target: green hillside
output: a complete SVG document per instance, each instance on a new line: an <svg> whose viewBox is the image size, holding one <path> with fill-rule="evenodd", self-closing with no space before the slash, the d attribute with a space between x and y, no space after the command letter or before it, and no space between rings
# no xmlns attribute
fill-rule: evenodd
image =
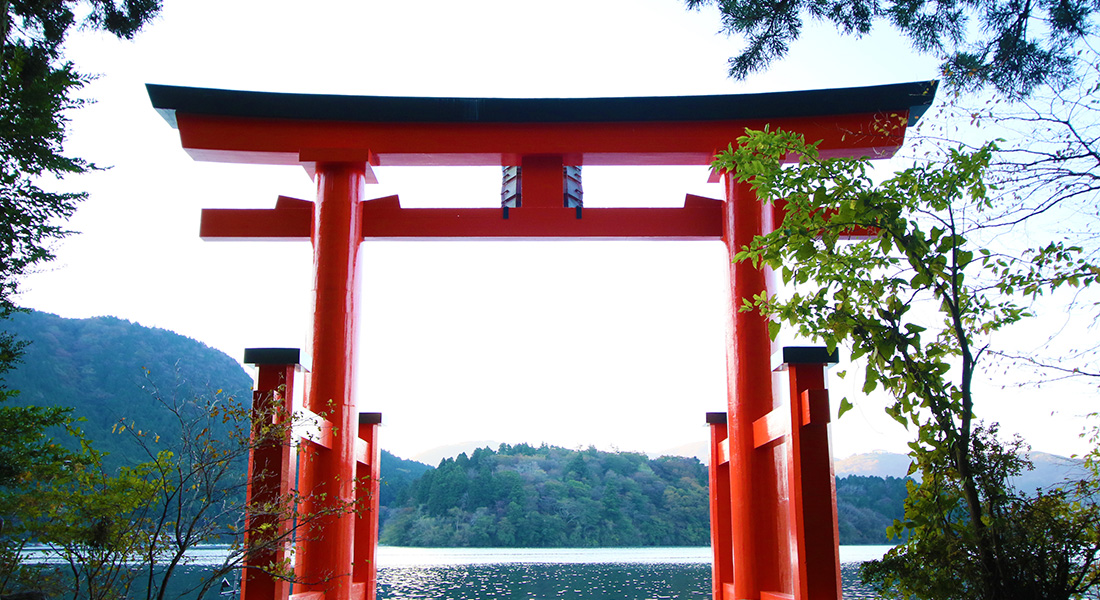
<svg viewBox="0 0 1100 600"><path fill-rule="evenodd" d="M382 448L380 466L381 476L379 498L381 507L396 506L398 499L406 496L408 487L418 478L425 473L432 470L431 466L415 461L400 458Z"/></svg>
<svg viewBox="0 0 1100 600"><path fill-rule="evenodd" d="M906 479L891 477L881 477L850 475L836 480L837 501L839 536L842 544L883 544L896 543L898 540L888 540L885 534L886 528L892 525L895 519L902 519L904 515L904 502L907 495Z"/></svg>
<svg viewBox="0 0 1100 600"><path fill-rule="evenodd" d="M41 312L17 313L2 326L28 343L22 363L5 377L7 387L21 391L12 403L19 405L57 406L73 407L75 416L87 419L81 426L96 448L110 453L110 464L124 464L140 459L123 437L110 435L111 428L122 418L132 419L146 431L176 431L170 416L153 397L150 387L155 385L163 397L185 399L210 395L220 390L243 401L250 401L251 378L233 358L200 342L166 330L146 327L115 317L68 319Z"/></svg>

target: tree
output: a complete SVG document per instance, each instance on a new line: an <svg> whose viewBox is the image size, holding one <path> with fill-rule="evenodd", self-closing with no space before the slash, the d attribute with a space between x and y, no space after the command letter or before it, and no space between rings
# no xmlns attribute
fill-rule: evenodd
<svg viewBox="0 0 1100 600"><path fill-rule="evenodd" d="M730 60L730 76L741 78L765 69L786 54L791 43L798 39L806 20L832 23L841 35L864 36L877 25L887 25L911 41L916 52L939 57L948 94L940 96L941 119L923 118L914 133L917 148L934 154L973 140L974 130L981 139L970 147L976 150L989 139L1001 139L987 174L995 209L985 211L986 227L1049 230L1048 239L1034 245L1018 244L1009 267L1033 282L1040 271L1046 279L1066 288L1100 267L1099 222L1096 206L1100 203L1100 99L1100 58L1094 45L1099 4L1096 0L968 0L962 3L919 0L866 1L862 0L800 0L789 2L754 2L750 0L684 0L690 10L714 4L721 14L723 32L746 36L746 50ZM1100 355L1100 344L1083 347L1053 339L1041 352L995 351L1014 364L1033 365L1037 380L1100 375L1093 366ZM1065 302L1068 316L1095 322L1095 300L1078 295ZM1094 249L1065 262L1064 247ZM992 96L979 93L985 87L993 90Z"/></svg>
<svg viewBox="0 0 1100 600"><path fill-rule="evenodd" d="M84 193L52 192L40 186L41 179L83 173L95 168L91 162L63 155L67 111L84 103L75 96L88 79L61 55L63 42L74 25L103 30L128 39L159 12L161 0L102 0L42 2L0 0L0 320L9 317L17 308L14 299L20 278L53 257L50 245L68 234L58 222L71 216ZM2 375L17 364L26 343L5 332L0 332L0 487L19 486L67 462L75 466L82 463L51 440L50 429L72 425L70 411L62 408L14 407L2 404L16 393L3 385ZM15 552L5 571L5 575L19 571ZM4 538L4 552L12 550ZM86 15L78 20L77 11Z"/></svg>
<svg viewBox="0 0 1100 600"><path fill-rule="evenodd" d="M411 485L403 508L393 507L382 525L381 538L383 544L421 546L579 547L625 545L700 545L708 540L706 470L697 460L670 456L650 461L642 454L601 452L593 448L581 452L543 445L516 444L495 452L487 448L475 451L472 458L444 459L436 470L425 473ZM585 470L584 478L577 477L577 464Z"/></svg>
<svg viewBox="0 0 1100 600"><path fill-rule="evenodd" d="M798 39L806 18L833 24L841 34L860 37L869 34L877 22L884 21L911 41L915 50L941 59L941 75L954 88L970 92L988 85L1012 98L1028 97L1037 87L1049 85L1060 87L1073 80L1078 61L1076 45L1092 33L1100 3L1093 0L970 0L963 2L928 0L792 0L760 2L755 0L684 0L690 10L713 4L721 11L723 33L746 36L746 49L730 60L730 75L739 79L768 68L773 61L785 57L791 43Z"/></svg>
<svg viewBox="0 0 1100 600"><path fill-rule="evenodd" d="M82 463L69 464L48 478L28 480L24 489L3 498L7 514L14 515L15 536L22 542L29 540L49 544L67 568L69 585L63 584L73 599L104 600L128 596L130 588L137 578L139 567L130 563L134 556L138 556L152 543L142 516L157 500L157 482L150 476L153 468L150 464L122 468L113 476L102 468L101 456L85 446ZM36 584L32 589L43 589Z"/></svg>
<svg viewBox="0 0 1100 600"><path fill-rule="evenodd" d="M1004 251L1013 251L1014 257L1007 257L999 276L1032 299L1049 306L1055 301L1043 298L1053 288L1063 288L1056 310L1064 316L1065 325L1052 324L1052 334L1043 347L1022 352L1008 348L993 351L1015 367L1033 368L1032 381L1043 382L1073 377L1100 378L1096 365L1100 354L1100 344L1081 343L1080 336L1059 336L1065 330L1078 330L1097 320L1095 292L1081 284L1094 278L1100 267L1100 213L1096 210L1100 202L1100 56L1092 48L1082 48L1075 83L1063 88L1044 87L1035 91L1029 98L1015 102L950 96L943 109L947 119L939 119L934 133L923 127L918 141L928 152L937 153L937 148L976 134L984 139L1000 138L987 175L991 189L992 208L983 213L982 229L1013 241ZM960 131L959 123L966 124L975 132Z"/></svg>
<svg viewBox="0 0 1100 600"><path fill-rule="evenodd" d="M938 536L960 542L971 552L945 556L966 566L950 573L927 572L933 583L919 585L898 571L890 581L902 594L923 593L928 598L1014 598L1025 589L1014 585L1020 577L1037 576L1019 551L1026 528L1011 528L1017 498L1007 490L1007 467L990 467L1008 459L987 436L976 435L974 379L991 345L991 335L1031 315L1013 297L1017 291L1059 285L983 247L976 247L970 237L980 230L984 211L993 208L984 175L996 147L988 144L973 152L951 151L945 163L912 166L877 185L871 178L867 159L819 159L816 148L794 133L749 130L715 160L715 167L751 183L762 202L781 202L786 212L781 227L738 252L735 259L776 270L793 289L785 297L760 295L747 308L769 316L773 337L784 323L831 348L849 344L853 360L865 360L864 393L881 387L894 398L886 412L917 434L909 448L923 483L919 492L911 489L905 521L897 527L908 531L909 541L890 556L927 545ZM1049 494L1052 512L1095 523L1095 516L1082 513L1072 500ZM1085 559L1067 558L1071 569L1094 570L1100 547L1094 545ZM878 233L870 239L845 242L845 233L855 227L873 228ZM923 499L950 487L953 502L928 502ZM1071 597L1078 591L1065 587L1032 597ZM1081 249L1063 246L1060 261L1074 263ZM1097 273L1089 271L1076 284L1096 284ZM787 156L799 156L797 166L783 167ZM852 405L844 398L841 414Z"/></svg>
<svg viewBox="0 0 1100 600"><path fill-rule="evenodd" d="M924 476L919 486L910 481L904 519L889 530L895 535L906 530L912 535L908 543L863 566L863 579L881 589L906 598L1012 598L1031 599L1092 597L1100 583L1100 539L1097 534L1100 520L1094 485L1040 490L1033 494L1023 494L1009 486L1007 478L1031 467L1026 458L1027 448L1019 437L1006 444L997 439L996 427L977 429L972 439L975 478L985 509L986 528L983 536L989 540L997 571L992 577L982 569L977 550L984 544L966 521L965 501L958 477L935 459L921 469Z"/></svg>
<svg viewBox="0 0 1100 600"><path fill-rule="evenodd" d="M152 400L166 408L173 418L173 427L158 432L142 430L136 418L120 421L116 431L130 437L150 459L140 466L155 496L130 517L148 542L139 548L146 600L164 600L169 597L169 583L191 559L188 553L203 544L227 544L228 550L219 564L208 566L200 583L175 597L201 598L214 586L247 564L276 578L292 582L298 581L288 558L280 562L269 560L280 550L307 538L317 520L332 514L367 510L363 506L330 501L324 504L296 490L273 501L247 501L247 487L271 485L270 480L256 474L249 481L247 467L250 455L255 449L292 444L292 429L301 422L272 402L253 407L219 391L197 396L178 386L172 393L164 393L150 380L148 387ZM262 524L247 531L246 514ZM306 511L304 504L324 508Z"/></svg>
<svg viewBox="0 0 1100 600"><path fill-rule="evenodd" d="M51 483L63 479L72 482L92 467L99 456L82 443L79 451L69 451L54 441L51 430L60 430L83 442L68 410L33 407L24 408L0 406L0 431L6 436L0 451L3 473L0 479L0 545L0 594L18 589L61 590L65 587L56 577L49 577L40 569L24 564L25 548L34 538L25 534L27 522L37 518L43 505L43 490L53 491Z"/></svg>
<svg viewBox="0 0 1100 600"><path fill-rule="evenodd" d="M73 25L104 30L123 38L130 38L159 12L161 0L128 0L120 4L112 0L37 2L0 0L0 187L0 320L8 317L17 307L14 300L20 278L53 257L50 245L69 234L58 222L70 217L86 194L52 192L40 186L42 178L84 173L97 167L84 160L63 155L67 111L85 103L75 96L89 79L62 57L62 44ZM21 354L24 343L5 333L0 333L0 373L9 369ZM59 423L57 412L42 421L39 415L25 414L26 424ZM0 388L0 402L12 392ZM76 12L86 13L82 20L77 20ZM18 453L19 449L6 449L1 452ZM0 444L8 444L6 435Z"/></svg>
<svg viewBox="0 0 1100 600"><path fill-rule="evenodd" d="M100 0L44 2L0 0L0 187L3 226L0 233L0 317L6 317L15 307L12 296L16 292L19 278L33 268L54 258L49 245L68 234L58 222L71 216L84 193L53 193L39 186L39 180L45 176L59 177L83 173L96 168L92 163L63 155L67 111L85 104L75 96L88 80L62 55L62 45L73 26L107 31L121 38L130 39L159 12L162 0ZM78 21L77 12L86 13Z"/></svg>

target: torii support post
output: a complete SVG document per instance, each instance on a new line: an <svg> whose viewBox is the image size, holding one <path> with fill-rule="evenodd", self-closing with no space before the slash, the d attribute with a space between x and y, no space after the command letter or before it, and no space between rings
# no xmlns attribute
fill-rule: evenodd
<svg viewBox="0 0 1100 600"><path fill-rule="evenodd" d="M787 533L792 554L796 559L793 582L795 598L806 600L841 600L841 583L835 479L829 430L830 410L825 374L826 366L837 363L837 354L822 347L786 347L772 357L778 410L787 410L786 418L789 424L786 447L789 526Z"/></svg>
<svg viewBox="0 0 1100 600"><path fill-rule="evenodd" d="M378 432L381 422L381 413L360 413L359 418L357 452L356 500L358 508L356 516L353 580L356 586L362 586L364 590L363 600L375 600L377 575L376 554L379 533L380 449L378 442Z"/></svg>
<svg viewBox="0 0 1100 600"><path fill-rule="evenodd" d="M252 446L249 457L246 506L282 507L294 486L295 468L291 434L289 427L293 411L294 372L299 368L300 354L298 349L276 348L253 348L245 350L244 362L258 368L252 403ZM258 514L250 510L246 516L245 548L261 544L262 549L249 553L243 564L241 583L241 600L285 600L289 597L290 583L284 579L272 576L269 569L273 565L286 565L291 526L289 516L269 509ZM288 427L282 440L259 444L257 431L261 424Z"/></svg>
<svg viewBox="0 0 1100 600"><path fill-rule="evenodd" d="M712 571L712 599L721 600L733 594L733 552L731 511L732 503L729 468L728 412L713 412L706 415L710 436L709 486L711 533L711 544L713 556Z"/></svg>
<svg viewBox="0 0 1100 600"><path fill-rule="evenodd" d="M315 164L318 195L314 204L312 238L314 253L314 315L310 350L313 357L311 381L306 400L306 408L332 424L332 446L306 445L300 470L301 489L307 493L304 511L315 516L297 550L296 576L305 592L325 592L325 600L352 600L356 497L355 482L356 476L357 404L354 397L356 346L357 289L360 284L358 259L361 237L359 212L367 170L366 162L320 162Z"/></svg>
<svg viewBox="0 0 1100 600"><path fill-rule="evenodd" d="M768 414L774 408L771 379L768 375L772 348L767 321L759 313L740 311L743 302L768 291L770 274L746 262L736 262L734 257L738 250L750 244L754 237L768 233L774 222L771 206L758 201L748 183L737 183L731 175L725 177L726 196L723 240L730 255L730 318L727 336L728 404L729 422L728 441L731 494L731 540L734 559L732 594L726 598L759 599L764 591L785 589L790 579L789 561L783 560L786 538L776 533L787 528L786 515L779 511L778 476L775 457L770 452L757 452L754 438L754 422Z"/></svg>
<svg viewBox="0 0 1100 600"><path fill-rule="evenodd" d="M829 405L824 373L827 365L836 362L836 355L818 347L786 347L772 356L776 407L750 423L753 434L753 454L781 466L780 477L769 492L778 498L777 506L787 506L775 520L739 524L730 517L730 505L745 501L746 490L731 489L729 475L734 465L730 451L727 413L706 413L710 432L711 535L714 558L713 577L713 597L717 600L749 598L764 600L841 600L841 590L835 486L828 424L830 419ZM744 593L745 561L733 562L739 537L747 537L744 528L749 528L757 548L780 548L780 554L758 556L752 563L758 570L748 582L766 582L767 587Z"/></svg>
<svg viewBox="0 0 1100 600"><path fill-rule="evenodd" d="M311 576L308 562L303 564L301 549L319 541L311 511L326 510L326 505L310 501L310 496L319 493L318 484L304 480L295 485L295 468L302 465L302 472L316 473L326 452L331 452L340 432L334 432L332 422L311 410L293 405L294 373L300 369L300 350L285 348L252 348L245 351L245 363L258 366L257 384L253 394L253 442L257 427L267 423L287 428L281 442L254 445L250 452L247 506L265 506L258 515L247 509L245 541L266 545L261 551L250 554L244 565L241 588L241 600L322 600L326 593L309 587L305 578ZM354 562L348 587L352 599L374 600L376 575L375 551L377 546L380 474L379 428L382 421L381 413L358 413L356 436L342 436L352 439L354 459L353 497L349 503L341 505L339 516L350 516L354 530ZM291 526L295 516L302 521L298 524L308 533L299 539L295 577L304 589L292 594L289 580L272 576L268 568L273 565L290 566L287 549L295 542ZM295 488L303 489L305 501L297 515L269 511L271 507L282 506ZM299 452L304 460L295 460Z"/></svg>

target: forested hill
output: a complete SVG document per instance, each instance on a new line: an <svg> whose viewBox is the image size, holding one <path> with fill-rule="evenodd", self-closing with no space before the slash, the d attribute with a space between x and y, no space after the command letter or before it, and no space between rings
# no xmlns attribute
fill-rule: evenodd
<svg viewBox="0 0 1100 600"><path fill-rule="evenodd" d="M606 546L676 546L709 544L707 470L696 458L666 457L650 460L644 454L603 452L592 448L581 451L543 445L537 448L526 444L504 445L497 451L485 448L447 460L412 483L387 513L380 538L384 544L420 546L579 547Z"/></svg>
<svg viewBox="0 0 1100 600"><path fill-rule="evenodd" d="M886 538L886 529L904 516L904 502L907 495L907 480L893 477L885 477L850 475L836 480L837 507L840 544L848 545L871 544L891 544L899 541Z"/></svg>
<svg viewBox="0 0 1100 600"><path fill-rule="evenodd" d="M400 492L383 502L381 540L383 544L434 547L549 547L709 545L707 470L696 458L668 457L649 459L644 454L603 452L592 448L581 451L555 447L503 444L498 451L484 448L446 460L410 483L400 482ZM841 544L888 544L885 529L903 516L906 480L852 475L836 480Z"/></svg>
<svg viewBox="0 0 1100 600"><path fill-rule="evenodd" d="M0 327L28 343L22 363L4 377L6 386L21 392L12 402L19 405L74 407L74 415L87 419L81 426L97 448L110 453L109 462L116 465L145 459L142 455L129 456L135 449L123 436L110 436L111 427L122 417L133 419L145 429L169 428L171 416L160 408L151 394L150 384L155 384L163 395L187 398L206 395L221 390L244 401L251 400L251 378L233 358L200 342L166 330L146 327L113 317L69 319L42 312L16 313Z"/></svg>

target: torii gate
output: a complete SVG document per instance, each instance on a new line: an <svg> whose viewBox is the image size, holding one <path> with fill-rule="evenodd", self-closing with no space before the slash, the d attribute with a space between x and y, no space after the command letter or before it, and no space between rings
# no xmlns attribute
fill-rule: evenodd
<svg viewBox="0 0 1100 600"><path fill-rule="evenodd" d="M327 448L312 448L297 485L303 494L322 486L342 502L355 502L357 462L369 464L377 449L372 433L365 444L346 432L360 431L354 389L359 246L364 239L630 239L723 240L732 256L757 235L770 231L782 220L781 210L759 203L749 187L726 176L724 200L687 196L683 208L583 208L566 167L589 165L704 165L748 128L782 128L821 141L822 155L889 157L903 144L905 131L932 103L935 81L869 87L744 95L637 98L538 99L409 98L260 93L148 85L152 104L179 133L183 147L195 160L304 166L317 181L316 201L280 197L273 209L204 209L200 234L206 239L312 240L314 253L315 285L311 375L305 408L327 416ZM836 360L819 348L772 348L764 318L737 310L743 301L769 289L769 274L732 260L727 349L729 391L727 412L707 415L712 430L711 507L715 599L840 598L835 496L827 427L828 401L823 372L825 364ZM306 540L296 546L296 575L306 583L291 596L286 585L247 579L242 594L246 599L373 600L377 508L366 522L351 515L334 516L323 522L323 540ZM518 182L499 209L402 209L396 196L365 200L365 185L376 182L372 166L520 166ZM291 378L294 358L268 368L267 373ZM779 368L789 367L789 383L773 384L773 353Z"/></svg>

